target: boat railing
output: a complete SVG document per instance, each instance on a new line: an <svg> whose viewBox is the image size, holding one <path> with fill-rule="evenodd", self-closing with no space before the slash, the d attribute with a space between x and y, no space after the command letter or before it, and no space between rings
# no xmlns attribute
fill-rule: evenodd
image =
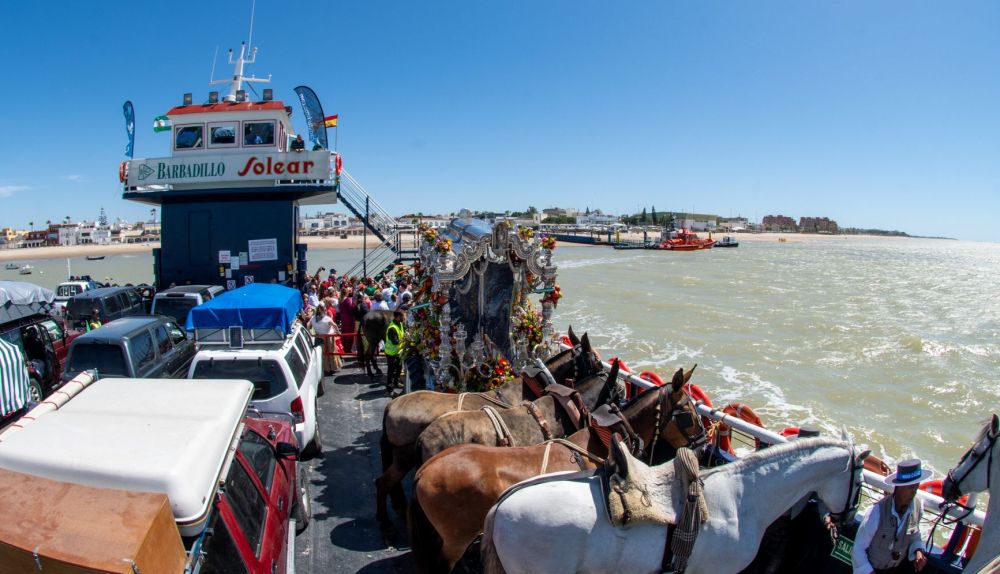
<svg viewBox="0 0 1000 574"><path fill-rule="evenodd" d="M736 417L729 416L720 410L709 406L700 401L696 401L696 407L700 414L714 421L724 421L732 430L732 441L737 443L739 434L743 433L745 442L752 448L756 439L768 444L788 443L789 439L779 434L760 427ZM950 520L982 528L985 518L985 512L979 509L971 511L959 506L946 505L943 498L920 489L917 494L923 502L925 511L933 515L935 519L941 514L940 508L946 508L945 513ZM886 482L884 477L865 469L863 475L864 483L871 493L890 493L894 489ZM655 388L656 384L621 370L618 377L627 383L643 389ZM972 494L967 505L974 508L976 499ZM611 364L601 361L605 368L610 370ZM570 348L563 344L562 348Z"/></svg>

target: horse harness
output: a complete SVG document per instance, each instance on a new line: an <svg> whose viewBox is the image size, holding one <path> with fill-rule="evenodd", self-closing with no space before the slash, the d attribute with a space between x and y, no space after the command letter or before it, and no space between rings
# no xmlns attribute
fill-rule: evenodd
<svg viewBox="0 0 1000 574"><path fill-rule="evenodd" d="M987 432L988 444L983 454L975 453L975 444L966 452L956 466L948 471L946 483L950 483L949 490L953 490L956 494L955 499L961 491L959 485L984 459L988 459L987 468L987 485L991 484L992 477L993 457L994 446L1000 436L1000 433L994 434ZM965 461L975 454L976 458L969 469L959 478L956 479L953 474L954 470L962 466ZM988 452L988 457L984 456ZM949 493L945 492L946 497Z"/></svg>
<svg viewBox="0 0 1000 574"><path fill-rule="evenodd" d="M577 431L590 423L590 412L578 391L558 384L551 384L545 389L544 394L552 396L555 402L559 404L572 422ZM513 447L515 444L513 436L499 412L493 407L488 405L481 408L489 418L497 434L497 446L506 447ZM534 419L539 426L545 442L554 438L550 425L539 408L534 402L524 400L521 404Z"/></svg>
<svg viewBox="0 0 1000 574"><path fill-rule="evenodd" d="M656 410L656 418L653 437L651 443L649 457L649 465L654 459L655 447L660 438L661 431L665 430L667 424L672 420L676 420L678 429L688 442L682 446L695 450L705 445L707 441L705 429L699 425L699 432L692 437L682 430L695 426L696 417L687 409L692 400L686 393L682 393L682 399L674 401L672 392L665 386L658 389L659 395ZM663 413L667 413L665 419Z"/></svg>
<svg viewBox="0 0 1000 574"><path fill-rule="evenodd" d="M554 445L561 445L570 450L570 461L577 464L581 471L588 469L583 459L588 459L597 464L602 464L604 460L592 454L584 448L565 439L557 438L545 442L545 447L539 475L546 474L551 453L551 450Z"/></svg>

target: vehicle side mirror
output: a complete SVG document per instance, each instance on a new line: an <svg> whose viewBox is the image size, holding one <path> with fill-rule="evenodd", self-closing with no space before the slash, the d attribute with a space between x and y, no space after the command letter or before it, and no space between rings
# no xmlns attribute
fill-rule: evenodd
<svg viewBox="0 0 1000 574"><path fill-rule="evenodd" d="M276 457L279 458L293 460L299 460L299 453L298 449L294 444L285 442L277 442L275 449Z"/></svg>

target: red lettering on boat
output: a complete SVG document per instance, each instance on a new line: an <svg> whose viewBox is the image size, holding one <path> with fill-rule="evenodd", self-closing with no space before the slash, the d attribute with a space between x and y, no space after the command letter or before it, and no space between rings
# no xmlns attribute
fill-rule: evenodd
<svg viewBox="0 0 1000 574"><path fill-rule="evenodd" d="M236 174L240 177L245 176L249 171L253 165L256 160L256 156L251 156L248 160L243 169Z"/></svg>

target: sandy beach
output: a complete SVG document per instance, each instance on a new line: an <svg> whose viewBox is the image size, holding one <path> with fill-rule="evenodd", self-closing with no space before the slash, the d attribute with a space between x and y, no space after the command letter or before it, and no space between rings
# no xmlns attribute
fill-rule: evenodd
<svg viewBox="0 0 1000 574"><path fill-rule="evenodd" d="M63 246L0 250L0 262L77 258L88 256L112 255L136 253L148 253L153 249L159 247L159 243L147 244L93 245ZM736 233L731 235L740 242L779 242L798 243L824 241L844 241L861 239L879 241L897 241L911 239L906 237L894 237L863 235L832 235L781 233ZM345 239L334 237L305 237L303 241L313 249L361 249L364 239L360 236L351 236ZM621 234L621 240L642 240L642 233ZM376 246L378 242L376 238L369 236L368 243L369 248ZM714 232L713 239L721 239L724 234ZM564 245L581 245L569 243L560 243ZM707 237L707 233L699 233L703 237Z"/></svg>

